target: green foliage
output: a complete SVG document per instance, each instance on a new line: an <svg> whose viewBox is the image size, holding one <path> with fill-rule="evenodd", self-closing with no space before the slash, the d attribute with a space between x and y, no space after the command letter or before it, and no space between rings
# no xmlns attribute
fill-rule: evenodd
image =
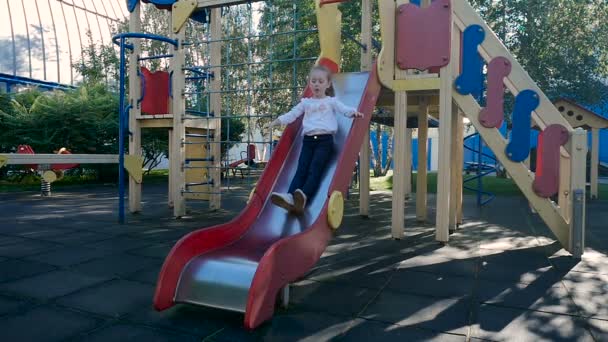
<svg viewBox="0 0 608 342"><path fill-rule="evenodd" d="M222 120L221 133L221 141L229 141L231 142L221 144L221 151L223 158L229 149L236 144L242 140L243 134L246 130L245 123L241 120L237 118L227 118Z"/></svg>
<svg viewBox="0 0 608 342"><path fill-rule="evenodd" d="M222 33L225 38L252 37L244 39L231 39L221 43L222 67L220 76L222 80L222 142L222 154L226 154L233 142L256 139L246 133L262 127L295 104L306 84L309 70L319 53L318 34L306 31L317 28L313 1L270 0L222 8ZM600 81L608 78L608 5L605 0L471 0L473 4L532 77L550 97L567 96L586 104L596 104L608 96L608 87ZM14 99L0 95L0 151L9 151L19 144L31 144L36 151L49 152L64 146L77 153L117 153L117 94L119 57L114 45L94 45L89 34L89 45L83 48L83 58L73 66L83 78L83 83L77 90L43 93L33 89L14 95ZM361 48L349 39L360 40L361 1L351 1L340 4L342 19L342 71L359 71ZM209 66L209 26L188 21L185 39L190 42L186 56L186 66ZM154 161L167 154L167 134L165 130L145 130L142 142L145 160ZM142 27L145 32L168 35L170 15L149 5L142 7ZM209 101L204 82L186 82L187 107L208 112ZM169 44L150 40L141 40L143 56L173 53ZM151 70L168 70L168 58L140 62ZM373 24L373 37L380 40L377 7L374 1ZM126 20L115 27L116 32L128 31ZM507 112L513 101L512 97L507 97ZM377 169L377 175L386 174L386 170Z"/></svg>
<svg viewBox="0 0 608 342"><path fill-rule="evenodd" d="M14 111L10 95L5 93L0 93L0 112L5 113L9 117L14 116ZM9 132L3 129L0 133L0 152L4 151L9 151L11 146L5 146L4 143L6 143L6 139L4 138L5 134L8 134ZM4 116L0 116L0 128L6 128L6 122L8 118Z"/></svg>
<svg viewBox="0 0 608 342"><path fill-rule="evenodd" d="M74 153L115 153L116 149L117 115L117 98L102 85L85 85L75 90L40 93L34 91L16 97L13 103L14 114L0 113L4 117L9 133L10 145L29 144L37 151L49 153L62 147L66 147Z"/></svg>
<svg viewBox="0 0 608 342"><path fill-rule="evenodd" d="M608 86L600 81L608 77L608 11L608 3L604 0L541 0L535 1L513 0L472 0L473 5L479 10L490 26L503 41L545 93L551 98L566 96L585 104L596 104L608 95Z"/></svg>
<svg viewBox="0 0 608 342"><path fill-rule="evenodd" d="M76 89L65 91L57 91L41 93L35 89L25 91L16 95L9 106L0 111L0 129L3 133L0 137L1 152L12 152L18 145L25 144L29 145L38 153L52 153L64 147L73 153L82 153L115 154L117 149L118 113L117 97L101 84L85 84ZM104 175L100 171L104 167L100 166L94 168L98 177Z"/></svg>
<svg viewBox="0 0 608 342"><path fill-rule="evenodd" d="M103 87L109 91L114 98L111 107L104 109L116 112L114 122L115 128L110 132L114 137L111 144L105 145L111 151L103 153L116 153L117 149L118 118L117 113L118 106L119 76L119 55L111 43L107 45L98 45L93 43L90 38L89 45L83 51L83 58L79 62L74 64L74 68L83 78L83 86L88 87ZM163 156L168 156L168 144L167 131L160 129L147 129L142 131L142 153L148 173L159 164ZM142 45L152 51L156 51L162 47L157 44L150 46L145 45L150 41L142 40ZM121 32L126 31L127 27L126 21L117 26L116 31ZM144 19L159 12L147 9L144 14ZM158 65L159 61L156 60L145 65L154 70ZM168 17L165 15L158 18L152 18L156 21ZM144 23L149 23L149 20L144 20ZM164 50L159 53L166 53ZM112 175L116 172L109 172ZM156 28L161 25L155 25ZM151 66L150 63L156 63Z"/></svg>
<svg viewBox="0 0 608 342"><path fill-rule="evenodd" d="M87 36L89 40L89 44L82 50L82 59L73 64L73 68L82 76L85 83L92 84L106 84L114 88L113 90L117 90L119 74L119 56L114 48L111 44L107 45L98 45L93 42L92 36L89 30Z"/></svg>
<svg viewBox="0 0 608 342"><path fill-rule="evenodd" d="M148 170L144 173L148 174L161 163L162 158L169 155L168 146L168 133L166 129L146 129L142 131L142 153L144 160L144 167Z"/></svg>

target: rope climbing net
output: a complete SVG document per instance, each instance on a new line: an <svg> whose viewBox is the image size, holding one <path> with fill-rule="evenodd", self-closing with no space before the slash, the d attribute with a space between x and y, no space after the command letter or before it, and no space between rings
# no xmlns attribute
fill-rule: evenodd
<svg viewBox="0 0 608 342"><path fill-rule="evenodd" d="M190 23L187 32L187 53L195 64L186 68L190 73L186 87L186 113L200 120L212 120L221 116L222 132L221 140L215 140L209 135L205 136L205 145L220 144L222 161L220 165L222 177L222 189L248 193L272 152L273 144L277 142L279 133L265 129L266 125L297 102L306 84L306 77L318 54L318 40L314 26L314 4L291 0L275 0L222 7L221 38L211 39L208 23ZM213 65L210 60L210 45L214 43L221 43L221 63ZM214 93L221 96L221 113L213 113L211 109L211 97ZM219 71L222 88L212 91L208 85L215 74L209 70ZM209 187L207 190L189 192L213 194Z"/></svg>

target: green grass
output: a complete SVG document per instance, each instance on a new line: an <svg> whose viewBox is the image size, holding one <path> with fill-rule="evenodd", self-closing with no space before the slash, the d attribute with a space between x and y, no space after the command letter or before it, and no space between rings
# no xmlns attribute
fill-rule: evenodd
<svg viewBox="0 0 608 342"><path fill-rule="evenodd" d="M517 195L521 193L516 184L510 179L499 178L491 176L487 176L482 178L484 190L491 192L497 195ZM393 179L392 173L389 173L387 176L375 178L374 177L370 183L370 187L375 190L391 190ZM436 193L437 189L437 172L430 172L427 177L427 191L430 193ZM412 191L416 192L417 186L417 180L416 173L414 173L412 179ZM472 182L465 184L470 187L477 187L477 181L472 181ZM464 194L472 194L475 192L465 189ZM465 175L464 179L471 177Z"/></svg>
<svg viewBox="0 0 608 342"><path fill-rule="evenodd" d="M487 176L482 178L484 190L492 193L498 196L512 196L522 194L513 180L505 178L499 178L491 176ZM0 180L0 193L28 191L40 191L40 178L34 175L27 175L21 183L10 182L6 180ZM80 176L66 176L62 179L53 183L53 188L79 187L84 189L88 186L96 186L107 184L97 181L92 177ZM378 177L372 177L370 181L370 188L373 190L392 190L392 183L393 181L392 170L386 176ZM144 176L144 184L163 184L167 182L169 170L153 170L148 174ZM436 193L437 183L437 173L431 171L427 178L429 193ZM608 184L599 184L599 195L600 199L604 199L608 198ZM416 192L416 172L412 176L413 182L413 191ZM473 188L477 186L477 181L473 181L465 185ZM476 192L465 189L464 194L473 194ZM469 178L469 175L464 175L465 179Z"/></svg>
<svg viewBox="0 0 608 342"><path fill-rule="evenodd" d="M482 178L483 189L498 196L508 196L521 195L521 192L513 180L506 178L500 178L492 176L487 176ZM370 188L373 190L392 190L393 176L391 170L387 175L382 177L372 177L370 183ZM432 172L427 175L428 191L430 193L436 193L437 185L437 172ZM604 199L608 198L608 184L599 184L599 197ZM415 192L417 185L416 173L414 173L412 179L412 191ZM464 185L473 188L477 188L477 179ZM475 192L470 190L465 189L464 194L475 194ZM464 179L470 178L472 175L464 175Z"/></svg>
<svg viewBox="0 0 608 342"><path fill-rule="evenodd" d="M0 180L0 193L31 191L40 191L40 177L33 174L31 174L24 177L20 182L5 180ZM63 188L76 187L85 188L89 186L93 186L106 185L110 184L114 185L115 183L100 182L92 176L70 176L68 175L52 184L52 188ZM148 174L144 176L144 183L149 184L159 184L166 183L168 178L168 170L153 170Z"/></svg>
<svg viewBox="0 0 608 342"><path fill-rule="evenodd" d="M19 181L13 179L9 180L0 180L0 192L9 192L32 191L40 191L40 177L33 174L27 175ZM83 186L94 184L99 184L93 177L83 176L66 176L63 178L53 183L53 187L60 187Z"/></svg>
<svg viewBox="0 0 608 342"><path fill-rule="evenodd" d="M144 174L143 178L143 182L147 184L157 184L164 183L168 182L169 170L167 169L163 169L165 170L153 170L148 174Z"/></svg>

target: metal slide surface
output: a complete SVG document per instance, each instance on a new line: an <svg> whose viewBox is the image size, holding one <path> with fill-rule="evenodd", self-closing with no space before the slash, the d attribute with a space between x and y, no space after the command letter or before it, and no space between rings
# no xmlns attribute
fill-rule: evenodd
<svg viewBox="0 0 608 342"><path fill-rule="evenodd" d="M304 215L297 217L272 204L269 199L271 191L286 192L295 173L302 143L300 121L291 125L285 132L272 158L260 180L250 203L236 219L226 224L194 232L181 239L169 254L161 271L155 297L155 308L162 310L176 303L187 303L207 306L245 313L245 327L253 328L272 316L277 293L284 286L302 276L317 262L331 237L331 231L327 222L327 201L333 190L345 192L350 182L352 171L380 89L375 69L371 72L338 74L334 76L333 83L337 98L347 105L358 108L365 114L364 118L354 120L337 114L339 129L334 138L335 152L322 177L320 188L316 196L310 200Z"/></svg>

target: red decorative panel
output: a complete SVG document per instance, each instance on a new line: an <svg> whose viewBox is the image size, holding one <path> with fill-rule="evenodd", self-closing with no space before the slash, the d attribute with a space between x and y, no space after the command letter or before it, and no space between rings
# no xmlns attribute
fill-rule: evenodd
<svg viewBox="0 0 608 342"><path fill-rule="evenodd" d="M569 137L568 130L563 126L558 124L554 124L545 128L545 129L539 137L539 144L537 148L537 163L535 179L533 183L533 190L538 196L546 198L553 196L558 192L559 188L560 148L568 141Z"/></svg>
<svg viewBox="0 0 608 342"><path fill-rule="evenodd" d="M50 170L66 170L78 167L79 164L52 164L50 168L52 169ZM64 148L61 148L58 152L58 154L71 154L71 152Z"/></svg>
<svg viewBox="0 0 608 342"><path fill-rule="evenodd" d="M451 5L450 0L436 0L428 8L421 8L414 4L410 3L399 6L396 21L396 59L399 69L412 69L425 70L434 67L441 67L447 65L450 60L451 36Z"/></svg>
<svg viewBox="0 0 608 342"><path fill-rule="evenodd" d="M163 71L151 72L146 68L142 66L141 71L143 79L144 79L142 89L143 98L141 102L141 108L142 114L147 114L151 115L156 114L166 114L170 113L169 106L169 95L170 76L168 72Z"/></svg>
<svg viewBox="0 0 608 342"><path fill-rule="evenodd" d="M17 149L17 153L20 154L35 154L35 153L33 149L30 145L19 145ZM27 165L22 165L27 169L34 169L34 170L38 168L38 165L36 164L31 164Z"/></svg>
<svg viewBox="0 0 608 342"><path fill-rule="evenodd" d="M506 57L496 57L488 64L487 87L487 92L486 107L481 110L479 117L479 121L484 127L491 128L497 128L501 126L504 118L504 97L505 87L503 79L511 73L511 63Z"/></svg>
<svg viewBox="0 0 608 342"><path fill-rule="evenodd" d="M542 174L542 165L543 161L542 158L543 138L543 131L541 131L538 135L537 141L536 158L536 162L535 177L537 178L541 176Z"/></svg>

